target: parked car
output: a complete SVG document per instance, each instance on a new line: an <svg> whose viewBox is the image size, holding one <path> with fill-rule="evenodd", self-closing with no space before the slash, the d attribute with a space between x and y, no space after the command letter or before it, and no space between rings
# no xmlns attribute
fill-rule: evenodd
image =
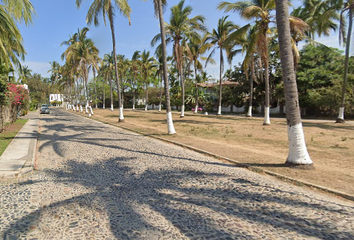
<svg viewBox="0 0 354 240"><path fill-rule="evenodd" d="M40 111L41 114L50 114L50 110L47 105L44 106L43 104Z"/></svg>

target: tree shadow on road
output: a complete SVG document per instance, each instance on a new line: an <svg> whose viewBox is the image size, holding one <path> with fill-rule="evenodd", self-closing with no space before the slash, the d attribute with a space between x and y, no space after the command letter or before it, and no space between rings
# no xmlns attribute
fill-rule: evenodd
<svg viewBox="0 0 354 240"><path fill-rule="evenodd" d="M341 229L340 221L353 219L353 208L311 196L291 186L280 188L277 184L256 178L247 177L234 166L203 158L191 152L190 158L181 157L174 151L169 150L169 145L164 145L165 150L157 150L147 147L139 150L132 147L151 140L157 146L160 142L140 136L134 135L134 140L124 139L110 139L106 136L98 139L82 132L66 135L53 135L48 126L48 135L41 137L43 142L40 148L44 145L49 146L57 141L66 144L86 144L93 147L100 147L103 151L116 151L121 154L114 157L107 157L93 153L89 162L79 157L61 160L65 166L61 169L52 168L44 169L28 181L22 182L18 186L31 186L35 189L41 187L41 202L50 204L41 204L31 212L12 222L3 233L3 238L29 236L37 231L46 239L66 237L73 237L75 233L80 232L80 238L103 237L107 228L112 236L118 239L226 239L255 238L262 236L270 238L285 238L289 235L305 238L317 237L323 239L354 239L353 229ZM61 225L61 231L50 230L51 224ZM65 156L65 152L55 151L56 154ZM57 193L59 199L50 199ZM54 185L56 193L51 192ZM180 151L187 151L181 147Z"/></svg>

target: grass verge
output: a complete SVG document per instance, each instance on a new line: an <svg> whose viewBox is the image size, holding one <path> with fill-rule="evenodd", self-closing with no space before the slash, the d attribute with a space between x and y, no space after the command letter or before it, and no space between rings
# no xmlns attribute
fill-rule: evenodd
<svg viewBox="0 0 354 240"><path fill-rule="evenodd" d="M18 119L17 121L11 124L6 125L3 132L1 133L0 134L0 156L2 155L5 150L12 140L17 134L25 124L28 120L29 119Z"/></svg>

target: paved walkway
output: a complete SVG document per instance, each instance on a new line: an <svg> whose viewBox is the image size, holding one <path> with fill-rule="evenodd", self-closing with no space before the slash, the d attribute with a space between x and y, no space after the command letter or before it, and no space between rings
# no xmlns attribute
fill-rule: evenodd
<svg viewBox="0 0 354 240"><path fill-rule="evenodd" d="M27 172L32 171L34 162L34 153L35 151L38 132L39 112L35 111L36 112L29 112L23 119L29 119L16 136L11 142L3 153L0 158L0 179L5 178L9 178L17 176Z"/></svg>
<svg viewBox="0 0 354 240"><path fill-rule="evenodd" d="M55 108L50 115L42 116L40 121L41 131L39 136L38 169L34 174L18 182L0 183L0 238L5 239L247 239L354 239L354 204L287 184L265 176L232 166L194 152L84 118Z"/></svg>

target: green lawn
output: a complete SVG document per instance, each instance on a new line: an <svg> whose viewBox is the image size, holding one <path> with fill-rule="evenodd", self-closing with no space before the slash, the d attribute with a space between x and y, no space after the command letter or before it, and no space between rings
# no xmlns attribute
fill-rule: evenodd
<svg viewBox="0 0 354 240"><path fill-rule="evenodd" d="M29 119L18 119L17 121L11 124L6 125L3 132L1 133L0 134L0 157L2 154L5 150L12 140L25 124L28 120Z"/></svg>

